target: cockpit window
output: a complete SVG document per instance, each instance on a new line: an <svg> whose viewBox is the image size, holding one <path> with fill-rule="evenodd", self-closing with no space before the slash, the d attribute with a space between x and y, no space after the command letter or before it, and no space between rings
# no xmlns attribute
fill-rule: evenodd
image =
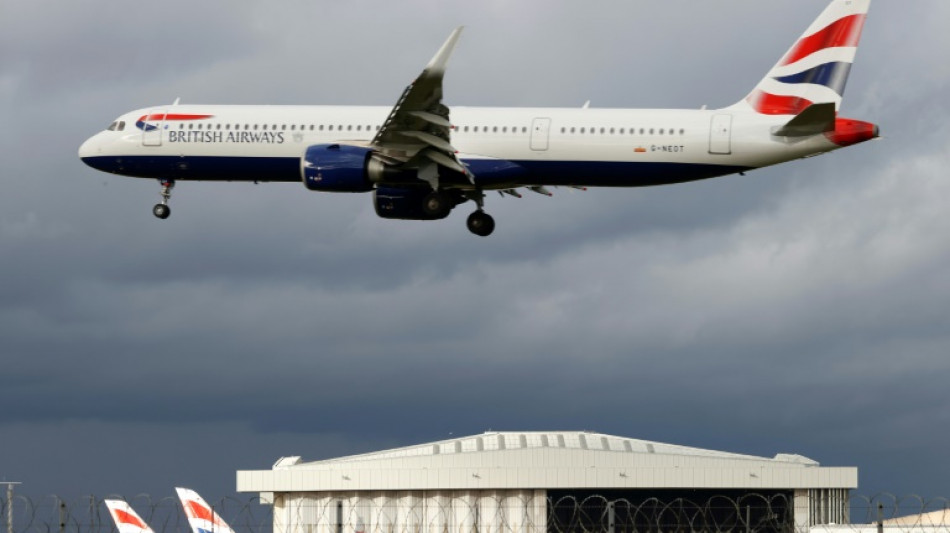
<svg viewBox="0 0 950 533"><path fill-rule="evenodd" d="M117 120L116 122L112 122L107 129L107 131L115 131L118 125L118 124Z"/></svg>
<svg viewBox="0 0 950 533"><path fill-rule="evenodd" d="M124 131L126 124L126 122L124 121L120 121L118 124L117 131Z"/></svg>

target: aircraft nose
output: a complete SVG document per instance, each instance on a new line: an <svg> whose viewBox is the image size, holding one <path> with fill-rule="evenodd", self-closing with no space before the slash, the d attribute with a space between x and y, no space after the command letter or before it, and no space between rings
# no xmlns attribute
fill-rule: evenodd
<svg viewBox="0 0 950 533"><path fill-rule="evenodd" d="M100 133L89 138L81 144L78 150L78 156L86 165L98 170L105 170L102 164L108 159L102 156L106 155L104 148L107 140L102 138L102 134Z"/></svg>
<svg viewBox="0 0 950 533"><path fill-rule="evenodd" d="M84 161L101 153L101 149L96 141L96 137L94 136L83 142L79 148L78 153L79 157Z"/></svg>

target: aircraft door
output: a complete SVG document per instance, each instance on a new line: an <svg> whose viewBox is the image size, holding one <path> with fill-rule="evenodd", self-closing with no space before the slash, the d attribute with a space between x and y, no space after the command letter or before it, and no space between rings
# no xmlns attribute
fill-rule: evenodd
<svg viewBox="0 0 950 533"><path fill-rule="evenodd" d="M551 119L549 118L535 118L532 123L530 142L530 149L536 151L545 151L548 149Z"/></svg>
<svg viewBox="0 0 950 533"><path fill-rule="evenodd" d="M155 110L150 112L141 119L141 127L143 131L143 146L161 146L162 142L162 133L166 116L165 110Z"/></svg>
<svg viewBox="0 0 950 533"><path fill-rule="evenodd" d="M731 154L731 129L733 116L726 114L719 114L712 117L710 136L709 153L714 154L727 155Z"/></svg>

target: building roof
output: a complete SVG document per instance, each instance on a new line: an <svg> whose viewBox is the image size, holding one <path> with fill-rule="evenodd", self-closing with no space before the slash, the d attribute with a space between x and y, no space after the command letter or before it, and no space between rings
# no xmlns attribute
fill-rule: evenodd
<svg viewBox="0 0 950 533"><path fill-rule="evenodd" d="M332 463L367 461L450 454L460 454L484 452L499 452L522 449L543 449L548 448L614 452L632 454L655 454L747 460L788 462L818 466L817 462L798 455L780 454L771 459L754 456L669 444L589 432L564 431L560 432L487 432L483 434L409 446L400 448L307 463L298 463L299 467Z"/></svg>
<svg viewBox="0 0 950 533"><path fill-rule="evenodd" d="M702 449L588 432L495 432L313 462L301 462L299 457L281 458L270 471L238 471L238 492L263 492L365 490L428 490L533 488L537 489L582 488L766 488L774 489L817 488L856 488L857 468L823 468L815 461L795 454L779 454L771 458Z"/></svg>

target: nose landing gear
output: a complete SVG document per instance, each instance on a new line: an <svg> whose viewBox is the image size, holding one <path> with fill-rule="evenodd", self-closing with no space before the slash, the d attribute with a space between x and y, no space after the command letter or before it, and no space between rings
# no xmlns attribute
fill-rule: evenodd
<svg viewBox="0 0 950 533"><path fill-rule="evenodd" d="M161 192L162 202L154 206L152 211L154 216L160 219L166 219L170 216L171 210L168 204L171 197L171 191L175 185L175 180L160 180L162 188Z"/></svg>

